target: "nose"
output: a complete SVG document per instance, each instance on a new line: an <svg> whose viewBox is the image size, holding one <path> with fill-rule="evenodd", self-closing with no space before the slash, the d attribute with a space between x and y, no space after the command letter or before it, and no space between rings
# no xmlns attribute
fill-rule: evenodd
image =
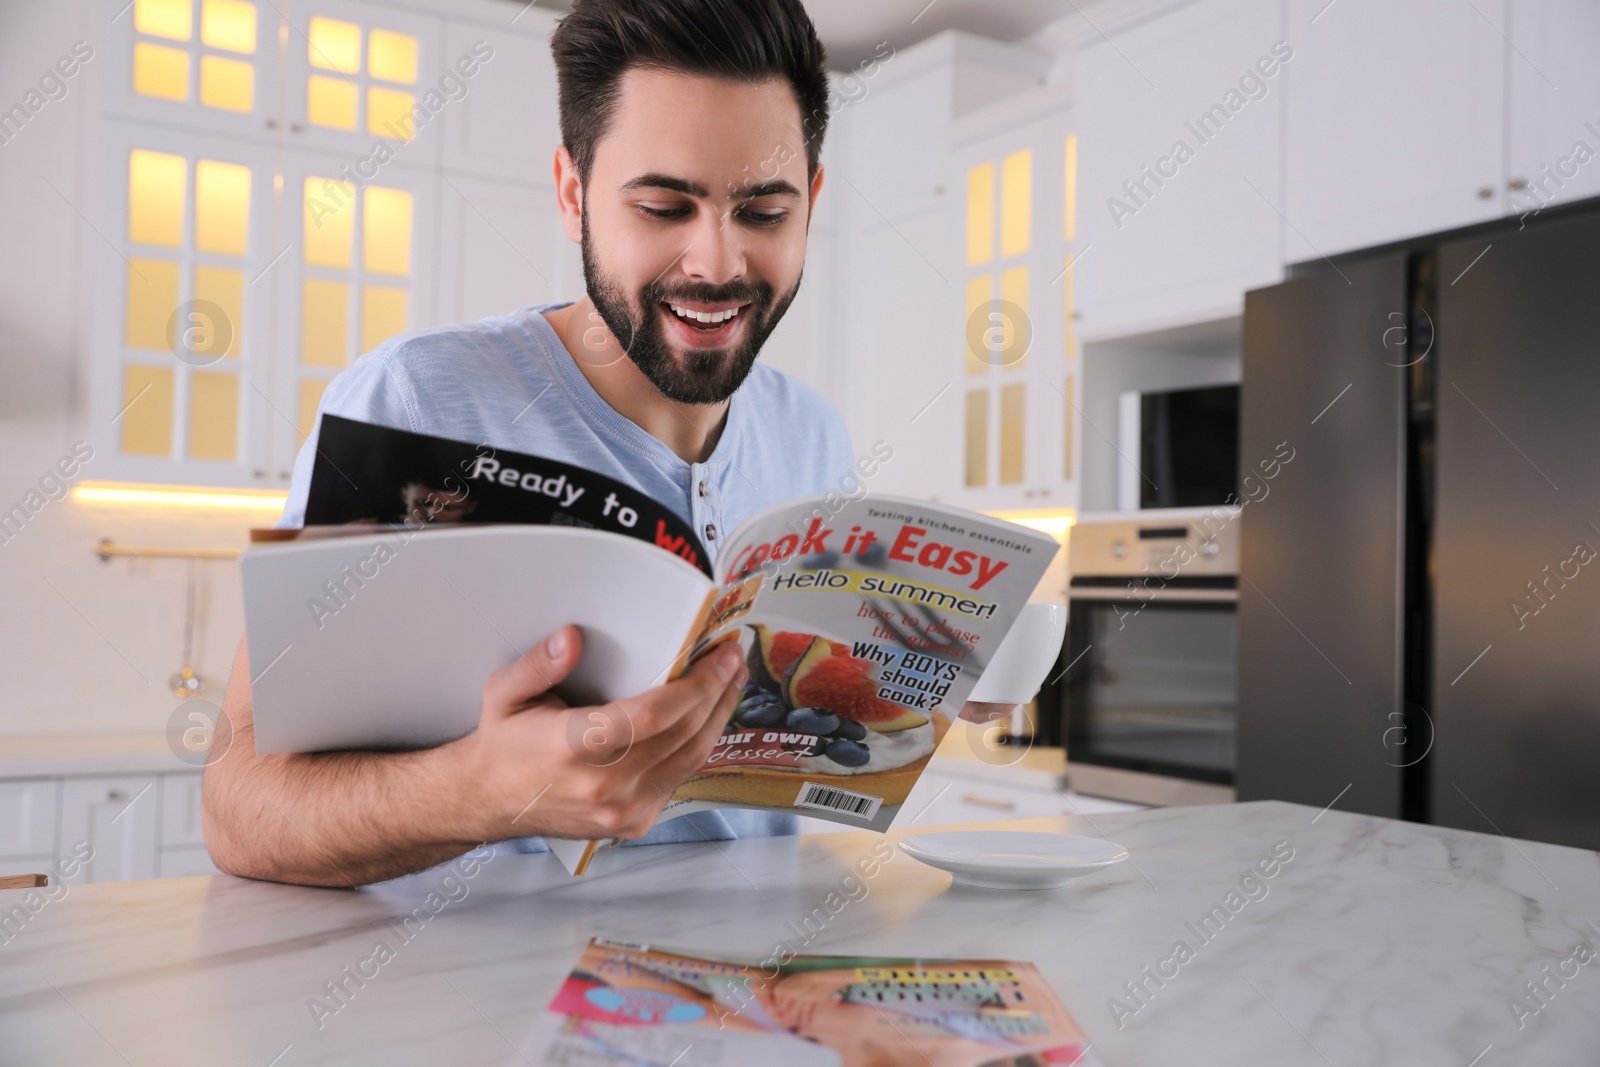
<svg viewBox="0 0 1600 1067"><path fill-rule="evenodd" d="M746 266L741 234L732 218L718 209L709 207L698 214L687 234L689 245L677 265L687 277L711 285L720 285L743 276Z"/></svg>

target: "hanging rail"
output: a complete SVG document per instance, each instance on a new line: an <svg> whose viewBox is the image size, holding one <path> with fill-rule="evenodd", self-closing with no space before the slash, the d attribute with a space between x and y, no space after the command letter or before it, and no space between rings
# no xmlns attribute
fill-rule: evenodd
<svg viewBox="0 0 1600 1067"><path fill-rule="evenodd" d="M203 559L236 559L242 554L240 549L188 549L184 548L120 545L108 539L102 539L93 550L103 563L115 557Z"/></svg>

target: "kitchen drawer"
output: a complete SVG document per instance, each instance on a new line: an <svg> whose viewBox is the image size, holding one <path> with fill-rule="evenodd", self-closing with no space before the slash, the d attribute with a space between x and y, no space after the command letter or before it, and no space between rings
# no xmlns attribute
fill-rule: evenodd
<svg viewBox="0 0 1600 1067"><path fill-rule="evenodd" d="M55 779L0 780L0 859L9 860L22 857L53 856L55 850L59 802L59 781ZM53 866L53 861L47 861L46 867Z"/></svg>
<svg viewBox="0 0 1600 1067"><path fill-rule="evenodd" d="M201 789L202 775L198 773L186 773L161 775L161 829L160 844L163 849L181 846L204 846L201 820Z"/></svg>
<svg viewBox="0 0 1600 1067"><path fill-rule="evenodd" d="M950 774L931 772L921 776L902 809L903 822L897 820L896 828L937 826L941 824L1054 816L1062 814L1061 794L1057 792L1006 786Z"/></svg>
<svg viewBox="0 0 1600 1067"><path fill-rule="evenodd" d="M64 858L92 848L92 858L70 882L107 882L155 877L160 811L157 776L67 778L62 784L60 825L57 837L57 854Z"/></svg>
<svg viewBox="0 0 1600 1067"><path fill-rule="evenodd" d="M164 848L160 851L158 859L158 876L162 878L220 874L203 845L199 847Z"/></svg>

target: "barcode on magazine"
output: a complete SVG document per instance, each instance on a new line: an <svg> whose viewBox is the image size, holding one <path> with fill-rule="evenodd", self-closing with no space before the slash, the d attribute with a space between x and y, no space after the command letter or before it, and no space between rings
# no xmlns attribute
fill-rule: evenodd
<svg viewBox="0 0 1600 1067"><path fill-rule="evenodd" d="M795 802L796 806L815 808L839 812L869 821L875 817L882 803L881 797L858 793L817 783L804 782Z"/></svg>

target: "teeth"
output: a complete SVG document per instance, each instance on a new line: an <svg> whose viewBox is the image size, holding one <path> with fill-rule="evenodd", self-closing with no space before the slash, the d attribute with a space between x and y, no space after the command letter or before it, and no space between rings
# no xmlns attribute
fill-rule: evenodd
<svg viewBox="0 0 1600 1067"><path fill-rule="evenodd" d="M680 317L708 324L716 324L734 318L742 308L737 307L718 312L700 312L674 305L668 304L672 311Z"/></svg>

